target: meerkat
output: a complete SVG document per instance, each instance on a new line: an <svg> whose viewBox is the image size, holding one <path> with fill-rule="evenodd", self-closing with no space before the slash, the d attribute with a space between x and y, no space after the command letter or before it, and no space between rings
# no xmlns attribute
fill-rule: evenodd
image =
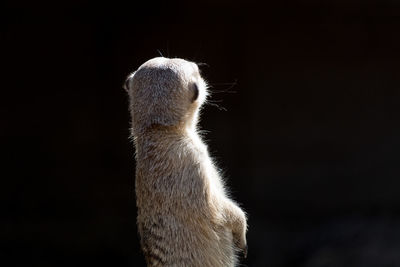
<svg viewBox="0 0 400 267"><path fill-rule="evenodd" d="M205 102L208 93L206 82L202 79L197 64L182 59L158 57L147 61L128 77L124 87L128 93L130 102L129 107L132 120L132 134L136 150L136 178L135 182L136 202L138 210L137 223L142 250L148 266L205 267L236 266L239 252L247 254L246 234L247 228L246 215L235 202L228 198L224 184L219 173L197 131L200 106Z"/></svg>

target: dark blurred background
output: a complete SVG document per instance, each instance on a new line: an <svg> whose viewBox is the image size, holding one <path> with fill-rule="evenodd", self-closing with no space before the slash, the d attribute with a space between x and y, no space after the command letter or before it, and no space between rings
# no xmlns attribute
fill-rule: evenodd
<svg viewBox="0 0 400 267"><path fill-rule="evenodd" d="M136 210L134 192L134 148L129 139L128 99L122 87L126 76L147 60L160 54L207 63L201 70L211 86L213 105L205 106L200 127L208 131L206 138L210 151L223 171L232 194L249 214L249 254L242 266L293 267L400 266L400 197L399 193L400 111L400 5L398 1L320 1L312 0L256 2L210 1L161 1L90 2L84 1L41 2L4 2L0 11L2 82L0 102L1 181L0 190L0 266L144 266L136 230Z"/></svg>

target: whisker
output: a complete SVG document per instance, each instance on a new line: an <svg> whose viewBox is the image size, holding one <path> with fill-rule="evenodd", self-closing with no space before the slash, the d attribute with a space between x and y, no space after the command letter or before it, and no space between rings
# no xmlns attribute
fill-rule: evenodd
<svg viewBox="0 0 400 267"><path fill-rule="evenodd" d="M164 57L160 50L158 48L157 51L161 56L162 57Z"/></svg>
<svg viewBox="0 0 400 267"><path fill-rule="evenodd" d="M237 93L237 91L233 91L219 90L211 90L211 94L216 93L228 93L232 94L233 93Z"/></svg>
<svg viewBox="0 0 400 267"><path fill-rule="evenodd" d="M203 66L210 67L209 64L201 62L199 62L197 63L196 64L201 67Z"/></svg>
<svg viewBox="0 0 400 267"><path fill-rule="evenodd" d="M206 104L212 106L216 107L217 108L222 111L227 111L227 109L215 103L207 101Z"/></svg>
<svg viewBox="0 0 400 267"><path fill-rule="evenodd" d="M220 103L224 101L222 100L209 100L211 99L207 100L207 102L216 103Z"/></svg>
<svg viewBox="0 0 400 267"><path fill-rule="evenodd" d="M213 85L236 85L237 84L236 80L235 82L225 83L210 83Z"/></svg>
<svg viewBox="0 0 400 267"><path fill-rule="evenodd" d="M211 90L211 93L237 93L237 91L231 91L232 88L237 85L237 80L233 81L235 82L229 83L211 83L211 88L215 86L216 85L221 86L228 85L229 87L225 89L221 90Z"/></svg>

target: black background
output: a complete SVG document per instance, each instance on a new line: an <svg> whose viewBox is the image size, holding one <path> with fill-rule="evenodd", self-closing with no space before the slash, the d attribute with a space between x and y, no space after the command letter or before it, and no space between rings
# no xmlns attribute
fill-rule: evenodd
<svg viewBox="0 0 400 267"><path fill-rule="evenodd" d="M0 223L0 266L144 266L135 227L134 166L134 148L129 139L129 119L127 95L121 87L126 76L148 59L157 56L179 57L209 64L202 67L203 75L212 86L213 102L204 109L200 128L208 131L206 138L210 151L223 171L233 196L249 214L249 254L242 266L330 266L400 266L400 197L399 192L400 102L400 4L396 1L331 1L300 0L260 3L245 1L120 2L56 1L51 3L29 2L2 3L1 12L1 62L3 67L0 97L1 186Z"/></svg>

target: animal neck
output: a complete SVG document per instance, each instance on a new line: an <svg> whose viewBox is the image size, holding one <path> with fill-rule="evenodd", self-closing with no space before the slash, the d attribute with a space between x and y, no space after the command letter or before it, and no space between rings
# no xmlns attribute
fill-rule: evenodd
<svg viewBox="0 0 400 267"><path fill-rule="evenodd" d="M184 125L174 125L170 126L158 124L153 124L138 132L134 134L135 138L134 138L137 145L139 144L148 143L159 142L161 141L168 142L168 140L173 141L178 141L183 138L187 135L185 129Z"/></svg>

